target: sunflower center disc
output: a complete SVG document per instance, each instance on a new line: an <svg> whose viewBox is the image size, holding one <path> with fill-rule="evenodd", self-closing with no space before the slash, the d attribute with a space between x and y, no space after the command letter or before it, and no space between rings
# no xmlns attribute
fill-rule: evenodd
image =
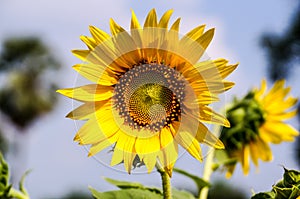
<svg viewBox="0 0 300 199"><path fill-rule="evenodd" d="M167 66L156 64L140 64L142 65L136 66L128 71L120 78L119 83L115 86L113 99L114 105L119 114L124 120L125 123L135 129L145 128L155 132L160 131L164 126L169 125L173 121L179 121L181 111L180 109L184 94L185 83L182 77L182 75L175 70Z"/></svg>

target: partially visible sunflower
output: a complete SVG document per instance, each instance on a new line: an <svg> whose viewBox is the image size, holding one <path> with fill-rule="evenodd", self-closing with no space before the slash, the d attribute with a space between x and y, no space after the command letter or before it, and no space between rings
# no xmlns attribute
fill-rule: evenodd
<svg viewBox="0 0 300 199"><path fill-rule="evenodd" d="M90 145L89 156L94 155L105 148L113 145L113 153L111 165L115 165L124 162L125 168L130 174L133 161L137 157L145 164L149 172L153 169L158 159L170 175L175 162L178 157L178 145L180 145L198 160L202 160L200 143L204 143L217 148L224 148L222 142L210 132L202 122L220 124L228 127L229 123L226 118L210 109L207 105L219 99L217 95L231 88L234 84L224 80L238 65L229 65L227 60L223 59L199 61L214 36L214 28L204 32L205 25L198 26L183 36L179 35L180 18L175 21L169 30L168 25L173 10L168 10L158 22L156 13L153 8L149 13L142 28L132 10L132 15L130 32L126 31L113 20L110 21L111 36L98 28L91 26L90 30L92 37L82 36L82 40L87 46L88 50L74 50L73 54L85 62L72 67L80 74L90 80L93 84L72 88L62 89L57 92L84 103L66 116L75 120L88 120L77 133L74 139L82 145Z"/></svg>
<svg viewBox="0 0 300 199"><path fill-rule="evenodd" d="M231 124L231 129L223 128L220 138L224 143L228 157L231 161L226 164L227 172L226 176L229 177L233 174L237 161L241 163L245 175L248 174L250 165L250 157L255 165L258 166L258 160L267 161L272 161L272 153L270 149L269 143L278 144L284 141L294 141L295 136L298 136L299 132L290 125L284 122L284 120L294 117L298 111L293 106L297 103L297 99L287 95L290 93L290 87L284 88L285 81L281 80L276 82L269 92L266 92L267 87L265 79L263 81L260 89L255 89L247 94L243 99L239 100L236 99L226 112L227 117Z"/></svg>

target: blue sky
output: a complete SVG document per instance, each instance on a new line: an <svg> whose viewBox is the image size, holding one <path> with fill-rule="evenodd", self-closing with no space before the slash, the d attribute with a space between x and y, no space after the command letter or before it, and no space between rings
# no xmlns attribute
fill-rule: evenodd
<svg viewBox="0 0 300 199"><path fill-rule="evenodd" d="M266 68L267 62L264 51L259 46L259 39L264 32L282 33L287 27L297 1L290 0L284 1L276 0L254 1L218 0L189 0L185 1L175 0L158 0L148 1L126 0L114 0L110 1L92 0L85 1L81 0L66 1L2 0L0 4L0 42L9 36L35 35L41 37L50 47L63 64L62 69L53 77L61 87L71 87L75 84L77 75L70 67L75 64L81 62L70 53L71 49L86 48L79 38L80 35L89 35L88 26L93 25L109 32L109 19L112 18L125 28L129 29L131 10L133 8L142 23L150 9L155 8L159 17L168 9L174 9L173 18L181 17L181 32L183 33L200 24L207 24L207 28L216 27L214 40L208 48L207 54L213 59L223 57L233 63L240 62L239 68L228 78L236 83L235 87L226 94L225 99L229 102L235 94L240 96L246 93L251 87L259 85L262 78L266 76ZM140 181L146 184L160 186L159 177L156 173L149 174L135 174L131 175L109 168L92 158L87 158L87 151L72 141L76 131L76 127L73 121L63 118L72 108L72 101L61 96L59 103L53 112L43 117L32 125L27 131L28 134L17 140L22 146L22 158L14 159L15 167L22 168L21 173L28 168L34 169L28 177L26 183L32 198L39 198L43 196L54 197L75 189L87 190L87 186L90 185L100 190L107 190L113 188L103 181L102 176L133 181ZM295 168L291 143L272 147L275 152L273 163L262 163L258 173L253 166L249 177L244 177L239 170L229 181L238 186L243 186L246 193L251 195L251 188L256 191L269 190L272 184L281 178L282 170L279 165L283 164L290 168ZM188 170L195 174L201 175L203 166L187 154L178 159L177 166ZM182 186L191 182L186 179L175 175L172 181L174 185ZM292 89L295 96L299 96L300 87L296 87ZM214 174L214 179L224 179L223 174ZM296 85L296 78L292 78L287 84ZM14 129L7 132L13 140Z"/></svg>

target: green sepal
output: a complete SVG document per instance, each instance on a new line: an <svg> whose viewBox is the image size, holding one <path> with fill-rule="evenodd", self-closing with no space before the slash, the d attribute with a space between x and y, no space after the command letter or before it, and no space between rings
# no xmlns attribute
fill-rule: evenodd
<svg viewBox="0 0 300 199"><path fill-rule="evenodd" d="M24 183L26 176L32 171L30 170L27 171L23 174L19 183L19 189L24 195L28 196L29 195L25 187L24 188Z"/></svg>
<svg viewBox="0 0 300 199"><path fill-rule="evenodd" d="M10 199L11 197L10 198L9 193L12 187L12 183L11 185L9 185L5 187L3 186L2 188L0 185L0 198L3 199Z"/></svg>
<svg viewBox="0 0 300 199"><path fill-rule="evenodd" d="M274 186L273 189L275 191L276 195L275 199L289 199L289 195L290 196L292 192L292 188L282 188Z"/></svg>
<svg viewBox="0 0 300 199"><path fill-rule="evenodd" d="M0 184L1 184L5 186L7 186L9 182L9 168L7 163L4 159L0 151Z"/></svg>
<svg viewBox="0 0 300 199"><path fill-rule="evenodd" d="M299 195L300 197L300 185L296 186L295 185L292 189L292 192L289 199L296 199Z"/></svg>
<svg viewBox="0 0 300 199"><path fill-rule="evenodd" d="M215 156L214 154L215 161L212 166L212 170L215 171L219 169L222 171L224 169L228 167L235 167L238 161L236 158L230 158L228 153L224 150L220 149L222 150L215 150Z"/></svg>
<svg viewBox="0 0 300 199"><path fill-rule="evenodd" d="M283 180L279 180L281 181L277 182L275 186L278 187L284 188L285 187L284 182Z"/></svg>
<svg viewBox="0 0 300 199"><path fill-rule="evenodd" d="M0 198L9 198L8 195L9 192L12 186L13 185L9 185L9 168L7 163L4 159L2 154L0 152Z"/></svg>
<svg viewBox="0 0 300 199"><path fill-rule="evenodd" d="M291 186L296 185L300 183L300 172L295 170L289 170L285 168L284 169L284 173L283 178L284 176L283 182L285 187L293 187Z"/></svg>
<svg viewBox="0 0 300 199"><path fill-rule="evenodd" d="M266 199L270 198L275 199L297 199L300 195L300 172L295 170L289 170L285 168L284 169L283 179L274 185L271 191L263 193L259 193L253 196L251 199Z"/></svg>
<svg viewBox="0 0 300 199"><path fill-rule="evenodd" d="M204 187L209 187L211 186L210 183L209 183L201 178L192 174L189 173L183 170L177 168L173 168L173 171L183 175L193 180L197 186L198 190L199 193Z"/></svg>

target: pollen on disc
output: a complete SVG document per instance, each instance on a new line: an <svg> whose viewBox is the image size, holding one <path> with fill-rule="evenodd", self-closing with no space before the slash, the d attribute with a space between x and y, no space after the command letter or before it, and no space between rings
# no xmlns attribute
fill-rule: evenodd
<svg viewBox="0 0 300 199"><path fill-rule="evenodd" d="M125 73L120 79L119 83L115 86L113 99L114 105L120 116L124 118L124 123L135 129L147 128L154 132L160 131L163 127L168 125L173 121L179 121L181 112L180 110L181 104L184 94L185 83L181 75L175 70L168 66L157 64L143 64L134 67Z"/></svg>

